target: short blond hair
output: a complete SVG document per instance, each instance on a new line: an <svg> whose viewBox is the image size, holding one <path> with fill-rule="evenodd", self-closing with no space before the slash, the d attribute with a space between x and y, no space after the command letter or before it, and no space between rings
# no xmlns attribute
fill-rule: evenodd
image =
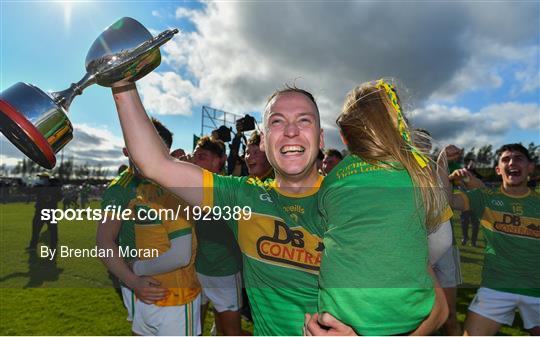
<svg viewBox="0 0 540 337"><path fill-rule="evenodd" d="M267 99L263 113L263 122L266 126L266 117L269 112L269 108L271 104L279 95L291 93L297 93L305 96L310 101L314 104L317 117L317 121L320 126L320 116L318 106L314 97L310 92L304 89L299 88L294 85L290 85L286 84L284 88L274 91Z"/></svg>

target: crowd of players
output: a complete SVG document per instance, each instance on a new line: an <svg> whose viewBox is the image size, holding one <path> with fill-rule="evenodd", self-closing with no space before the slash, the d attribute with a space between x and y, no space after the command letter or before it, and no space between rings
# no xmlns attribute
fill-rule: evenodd
<svg viewBox="0 0 540 337"><path fill-rule="evenodd" d="M201 335L210 301L218 334L245 335L240 323L242 314L254 320L254 335L349 335L430 334L442 327L446 335L494 335L503 324L511 324L518 308L525 328L535 335L540 333L540 270L537 265L540 254L540 201L538 193L526 186L535 168L527 149L518 144L506 144L498 150L496 172L503 179L500 188L487 189L471 168L451 168L463 151L450 144L434 158L430 158L431 146L428 131L410 129L393 84L380 80L361 84L349 93L337 121L346 150L324 149L324 142L316 100L308 91L289 87L271 94L264 108L262 129L244 137L245 130L239 124L228 154L218 132L200 139L191 155L180 149L171 151L172 133L158 121L147 117L134 84L112 88L127 146L124 150L130 165L115 178L103 195L102 208L112 205L134 208L175 208L178 204L225 207L250 206L254 216L248 220L210 220L188 221L184 219L149 221L141 218L128 221L110 220L98 225L97 246L117 251L118 246L159 249L160 256L152 259L125 259L117 256L102 258L108 269L121 280L123 298L134 335ZM476 246L478 223L484 234L486 249L481 287L470 305L464 328L458 324L456 312L456 288L461 283L458 252L449 221L453 210L462 212L462 224L467 216L473 225L472 244Z"/></svg>
<svg viewBox="0 0 540 337"><path fill-rule="evenodd" d="M238 155L239 143L234 141L227 172L225 144L215 136L201 138L193 154L175 158L170 155L171 134L156 121L150 122L139 99L134 84L113 89L130 159L131 166L112 183L103 200L104 204L127 204L133 207L163 207L169 203L216 206L250 205L257 217L248 221L220 221L174 224L160 223L103 224L98 232L98 244L106 248L116 243L160 248L164 254L152 260L123 261L117 257L104 262L125 284L125 300L136 334L200 334L206 303L213 302L218 330L223 334L241 335L240 312L242 305L241 286L246 286L256 334L285 335L431 333L444 323L447 334L462 334L455 315L455 288L459 282L455 251L449 243L452 235L446 234L449 204L454 210L470 210L479 219L486 237L486 257L481 287L470 306L464 329L465 334L495 334L502 324L512 324L515 309L519 308L525 328L538 335L540 327L539 273L536 264L539 250L538 195L527 187L527 177L533 173L534 165L526 149L517 144L504 145L498 153L496 170L503 182L498 191L487 190L466 168L449 173L447 159L455 159L461 152L454 146L446 146L434 163L408 127L395 88L382 80L359 85L349 93L337 123L349 154L344 158L338 150L327 150L321 158L323 140L318 108L312 95L302 89L289 88L273 93L264 108L262 136L255 132L247 142L244 159ZM429 260L446 291L443 297L429 267L423 264ZM461 183L465 188L458 196L452 193L451 180ZM247 166L248 177L238 178L224 176L244 173Z"/></svg>

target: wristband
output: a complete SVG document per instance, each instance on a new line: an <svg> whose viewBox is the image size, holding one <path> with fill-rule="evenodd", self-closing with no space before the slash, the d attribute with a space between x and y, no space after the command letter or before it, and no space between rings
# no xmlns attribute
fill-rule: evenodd
<svg viewBox="0 0 540 337"><path fill-rule="evenodd" d="M117 87L112 87L112 90L113 94L116 94L131 90L136 89L136 87L135 83L129 83L129 84Z"/></svg>

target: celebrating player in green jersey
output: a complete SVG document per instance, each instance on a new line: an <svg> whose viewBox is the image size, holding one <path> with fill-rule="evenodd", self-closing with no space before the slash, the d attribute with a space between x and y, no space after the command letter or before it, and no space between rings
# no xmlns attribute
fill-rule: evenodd
<svg viewBox="0 0 540 337"><path fill-rule="evenodd" d="M479 188L452 195L448 180L445 182L448 188L450 202L452 207L459 210L472 210L480 220L486 244L481 286L469 307L465 328L465 335L494 335L503 324L512 325L516 308L520 310L524 328L530 330L531 335L540 335L540 270L538 266L540 254L540 195L527 187L528 176L534 172L534 164L527 149L520 144L506 144L497 151L497 160L496 173L502 177L502 186L497 190ZM463 169L452 173L451 178L464 178L464 183L481 185L471 173ZM452 145L446 147L444 152L455 152L456 147ZM444 155L439 158L440 165L445 165Z"/></svg>
<svg viewBox="0 0 540 337"><path fill-rule="evenodd" d="M225 215L236 207L248 206L250 211L228 219L223 218L236 236L243 255L245 281L252 308L256 335L298 335L302 333L303 313L316 311L318 272L322 248L320 220L317 209L317 190L323 178L318 175L315 162L323 140L318 108L312 95L304 90L291 88L275 92L269 99L264 110L264 130L260 145L275 170L275 182L263 183L254 178L223 177L209 172L189 163L176 161L161 143L146 114L134 84L112 88L127 146L134 161L144 175L171 190L192 205L217 206ZM321 334L333 334L342 335L350 333L351 329L338 321L326 329L319 329ZM421 334L428 333L446 318L435 309Z"/></svg>
<svg viewBox="0 0 540 337"><path fill-rule="evenodd" d="M99 249L110 249L114 254L101 258L109 270L122 281L121 291L123 300L128 312L128 320L133 322L131 331L136 335L173 335L177 334L196 335L200 334L199 310L200 302L200 286L195 274L194 261L196 244L191 223L181 218L169 218L153 219L146 216L148 210L158 211L175 207L179 200L167 191L144 178L130 160L129 169L125 170L109 185L102 198L102 209L116 208L119 212L127 209L134 215L132 219L121 220L109 213L103 221L98 223L96 242ZM120 252L124 249L128 250L145 249L154 249L159 252L156 257L151 259L140 256L122 257ZM152 123L164 144L169 148L173 140L172 133L158 121L153 118ZM127 149L123 148L124 155L128 157ZM127 265L131 263L132 271Z"/></svg>

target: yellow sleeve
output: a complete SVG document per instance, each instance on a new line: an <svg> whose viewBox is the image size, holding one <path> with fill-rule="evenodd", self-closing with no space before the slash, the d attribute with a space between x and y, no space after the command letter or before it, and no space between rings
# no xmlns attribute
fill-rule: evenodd
<svg viewBox="0 0 540 337"><path fill-rule="evenodd" d="M438 223L442 223L447 221L451 219L453 217L453 213L452 210L448 204L441 214Z"/></svg>
<svg viewBox="0 0 540 337"><path fill-rule="evenodd" d="M213 207L214 205L213 195L214 189L214 183L213 174L207 170L203 170L203 201L201 206L206 206Z"/></svg>

